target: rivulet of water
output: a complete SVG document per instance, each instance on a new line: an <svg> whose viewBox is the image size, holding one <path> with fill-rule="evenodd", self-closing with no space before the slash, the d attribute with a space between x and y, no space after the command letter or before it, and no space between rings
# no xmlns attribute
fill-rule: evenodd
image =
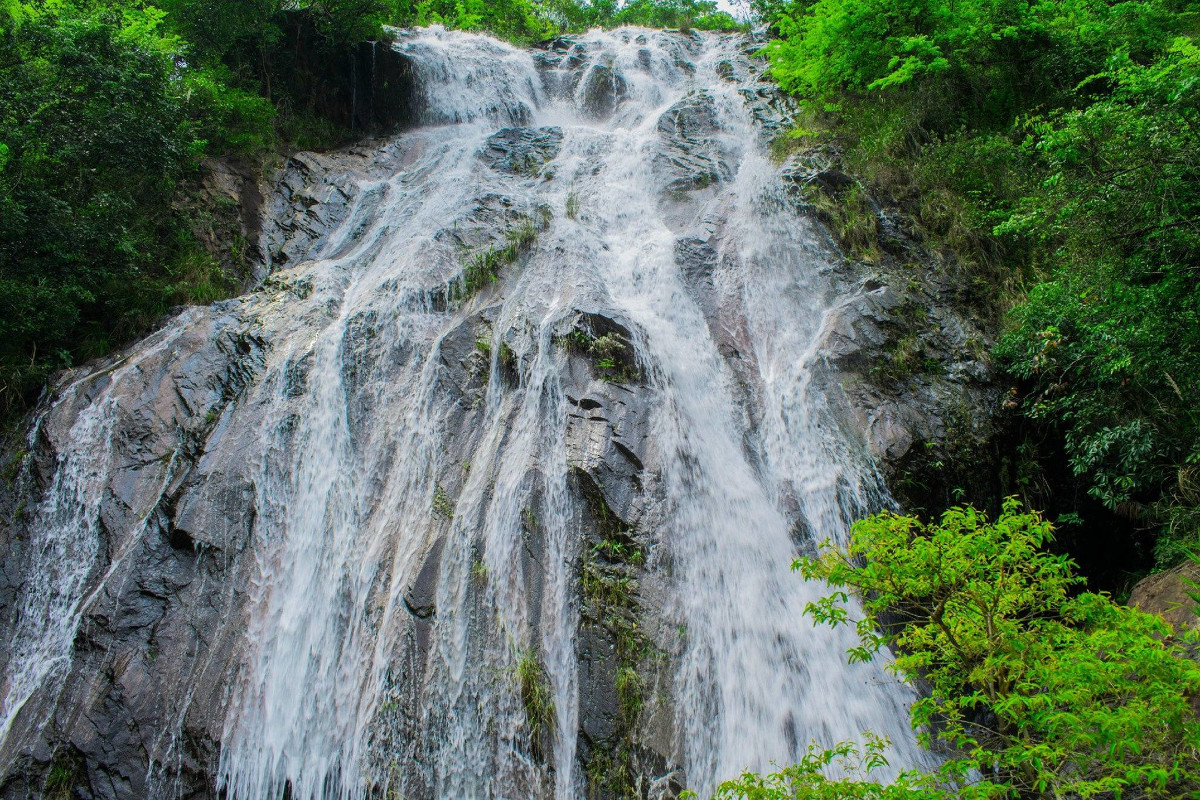
<svg viewBox="0 0 1200 800"><path fill-rule="evenodd" d="M644 568L661 573L670 625L685 632L673 684L675 760L701 796L726 776L795 760L813 740L829 745L871 731L892 737L897 766L923 762L906 720L910 694L878 665L846 665L853 632L813 628L801 611L824 590L791 574L789 565L805 543L842 538L854 518L888 502L858 435L843 424L819 377L821 325L841 300L830 277L834 257L819 231L790 206L751 103L758 71L741 36L623 29L573 38L569 58L553 58L475 35L433 28L399 32L394 48L410 61L420 89L420 125L377 145L369 176L354 178L351 213L322 246L275 275L276 286L247 299L239 312L270 345L260 377L226 413L242 419L250 440L215 445L206 458L240 460L254 480L253 581L246 589L247 625L223 715L216 784L229 800L355 800L369 796L572 800L586 796L578 755L580 704L577 498L572 496L563 373L569 356L557 341L580 309L601 309L630 322L651 406L652 495L645 498L660 544ZM73 635L102 573L97 526L123 384L139 360L134 355L83 406L33 525L38 579L25 588L3 680L3 740L27 700L70 668ZM479 156L499 130L538 127L560 143L536 169L490 164ZM543 667L554 707L545 753L533 745L515 671L532 653ZM463 270L478 253L502 248L517 221L538 226L537 237L478 294L463 293ZM428 609L413 610L411 596L436 555ZM201 311L190 311L142 346L161 349ZM704 244L702 275L682 255L686 241Z"/></svg>
<svg viewBox="0 0 1200 800"><path fill-rule="evenodd" d="M147 340L139 353L105 370L108 383L91 397L70 428L70 447L60 454L53 478L33 518L32 555L7 643L7 666L0 680L0 752L23 708L36 691L53 694L69 668L74 638L89 598L94 597L128 550L127 542L105 571L97 562L101 544L100 513L106 482L111 478L114 425L121 410L112 389L138 373L142 362L171 347L194 316L190 311ZM82 380L62 388L58 403L77 403L86 386ZM29 437L30 448L35 444L40 424L38 420ZM89 587L88 579L100 571L97 583Z"/></svg>

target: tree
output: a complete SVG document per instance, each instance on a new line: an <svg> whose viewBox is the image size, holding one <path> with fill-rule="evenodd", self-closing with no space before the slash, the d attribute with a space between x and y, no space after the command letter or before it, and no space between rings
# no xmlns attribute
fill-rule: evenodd
<svg viewBox="0 0 1200 800"><path fill-rule="evenodd" d="M76 355L97 355L112 332L137 329L146 322L138 318L158 288L141 278L161 275L161 261L168 261L176 226L169 209L176 184L192 162L195 146L173 75L180 42L163 31L161 11L147 7L63 4L8 4L0 37L0 140L4 145L0 168L0 407L9 407L37 388L50 370L69 364Z"/></svg>
<svg viewBox="0 0 1200 800"><path fill-rule="evenodd" d="M1200 666L1187 655L1200 641L1196 634L1175 635L1160 618L1115 604L1105 595L1075 592L1081 582L1067 558L1047 552L1053 529L1039 514L1021 511L1017 500L1009 498L995 523L971 507L949 509L937 523L925 524L911 517L885 512L854 524L847 549L827 549L821 557L799 559L795 566L807 579L824 580L836 591L805 609L819 624L849 624L848 593L858 595L865 615L855 622L862 644L849 653L851 660L871 659L885 647L896 654L892 669L927 689L912 710L913 723L927 745L938 739L954 753L934 776L903 775L896 791L953 791L956 797L1078 797L1127 796L1176 798L1200 791L1200 723L1191 705L1200 692ZM823 797L832 795L798 793L762 797ZM987 776L987 782L972 783L971 775ZM871 793L848 796L892 797Z"/></svg>

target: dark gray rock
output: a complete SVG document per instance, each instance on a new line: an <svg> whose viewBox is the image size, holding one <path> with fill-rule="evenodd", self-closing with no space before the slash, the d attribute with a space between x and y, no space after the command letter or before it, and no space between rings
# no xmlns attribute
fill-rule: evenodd
<svg viewBox="0 0 1200 800"><path fill-rule="evenodd" d="M536 52L534 58L548 94L556 100L572 101L583 75L583 67L587 64L588 46L572 37L558 37L543 45L543 50Z"/></svg>
<svg viewBox="0 0 1200 800"><path fill-rule="evenodd" d="M879 256L870 262L843 257L839 268L845 289L842 301L827 315L818 346L828 366L829 390L845 399L848 424L862 433L872 454L879 458L889 481L920 467L915 462L957 458L951 451L984 450L984 443L996 434L995 421L1001 400L988 355L996 334L994 322L982 317L956 294L947 257L926 247L918 228L888 199L866 196L866 204L874 218L874 230ZM831 147L818 147L794 155L782 171L797 211L822 220L812 199L821 194L838 203L857 182L843 171L840 153Z"/></svg>
<svg viewBox="0 0 1200 800"><path fill-rule="evenodd" d="M409 612L419 619L424 620L428 619L436 614L436 600L437 582L440 570L441 555L445 540L439 539L427 555L423 565L414 582L407 592L404 601Z"/></svg>
<svg viewBox="0 0 1200 800"><path fill-rule="evenodd" d="M422 101L412 61L385 42L368 41L360 43L354 48L350 78L349 127L353 130L375 133L388 133L414 126L421 119Z"/></svg>
<svg viewBox="0 0 1200 800"><path fill-rule="evenodd" d="M602 64L593 64L584 75L578 93L578 105L587 115L600 120L609 118L613 115L628 92L627 80L611 66Z"/></svg>
<svg viewBox="0 0 1200 800"><path fill-rule="evenodd" d="M75 791L110 800L156 796L159 765L171 764L171 780L181 796L210 793L228 678L237 659L240 636L225 625L238 619L253 559L244 557L255 502L242 477L221 473L207 475L206 453L221 441L246 435L221 422L225 408L238 403L261 369L265 344L250 331L235 303L206 313L194 312L174 346L143 357L137 374L121 386L121 408L113 438L118 444L101 517L103 568L110 573L77 632L73 668L57 697L33 696L25 724L48 718L48 723L26 734L44 742L17 760L0 792L6 793L73 753L78 762ZM62 402L43 417L36 462L43 465L23 490L37 494L61 448L71 446L69 432L79 405ZM82 380L78 398L92 397L107 385L109 371L86 368L64 376L60 385ZM112 361L119 366L129 355L124 353ZM22 535L20 520L10 534Z"/></svg>
<svg viewBox="0 0 1200 800"><path fill-rule="evenodd" d="M692 93L664 112L657 125L657 130L663 141L663 147L654 159L653 166L667 193L674 195L711 187L730 178L733 172L725 156L717 146L714 135L717 131L716 111L712 95L707 91Z"/></svg>
<svg viewBox="0 0 1200 800"><path fill-rule="evenodd" d="M489 167L509 174L524 175L536 174L559 154L563 137L562 128L552 127L538 128L505 128L489 137L480 157Z"/></svg>

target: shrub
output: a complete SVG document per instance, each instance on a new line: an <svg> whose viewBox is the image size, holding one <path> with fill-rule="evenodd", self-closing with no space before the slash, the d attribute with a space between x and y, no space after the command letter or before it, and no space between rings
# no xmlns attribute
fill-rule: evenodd
<svg viewBox="0 0 1200 800"><path fill-rule="evenodd" d="M720 797L935 797L939 796L1029 798L1121 796L1176 798L1200 791L1200 722L1190 704L1200 691L1200 666L1188 657L1188 647L1200 643L1196 634L1175 635L1160 618L1117 605L1104 595L1076 591L1081 582L1068 558L1047 551L1053 528L1036 513L1022 511L1017 500L1009 499L994 523L972 507L952 508L933 524L888 512L855 523L847 548L796 561L795 567L808 579L826 580L835 592L805 609L816 622L832 625L850 624L849 592L859 596L864 616L855 622L862 644L849 652L851 661L869 660L886 647L896 654L893 668L907 680L922 682L928 693L912 707L913 722L925 744L941 741L953 754L934 775L907 774L887 789L867 780L846 794L834 794L812 765L859 752L847 744L830 751L814 749L797 770L777 778L736 781ZM867 766L878 765L883 753L873 739L862 756ZM753 794L760 787L790 787L800 779L804 792Z"/></svg>

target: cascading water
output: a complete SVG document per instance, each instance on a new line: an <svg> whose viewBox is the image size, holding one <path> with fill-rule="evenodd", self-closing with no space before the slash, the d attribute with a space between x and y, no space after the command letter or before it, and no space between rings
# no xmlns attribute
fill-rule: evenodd
<svg viewBox="0 0 1200 800"><path fill-rule="evenodd" d="M217 576L231 584L218 611L220 631L188 651L188 669L219 687L205 728L220 746L211 786L232 800L386 797L492 798L588 796L603 746L594 709L580 702L608 657L582 645L580 563L590 556L578 476L588 475L646 549L641 623L671 675L623 732L648 771L674 772L703 795L725 776L795 760L813 739L828 745L870 731L892 737L897 766L923 761L907 725L908 692L876 665L846 666L852 632L814 629L800 613L821 591L788 571L803 542L843 537L850 519L887 501L863 448L815 383L823 321L839 302L822 236L790 204L767 148L753 83L759 71L740 37L624 29L565 40L534 54L482 37L436 29L401 32L394 48L410 62L419 88L420 126L354 156L356 166L280 197L331 224L328 236L303 223L282 234L266 288L216 311L190 310L109 374L81 374L47 414L80 408L31 530L38 547L12 629L5 672L0 753L11 766L25 745L9 732L22 709L54 709L81 622L107 598L118 604L136 566L100 546L105 536L140 547L150 524L192 532L185 514L217 480L249 486L244 507L222 499L220 519L247 525L246 561ZM137 531L100 532L98 507L118 501L107 488L149 361L168 385L190 367L181 331L205 341L218 313L263 351L244 387L211 389L207 407L189 401L171 422L203 440L192 478L160 469L158 494L142 502ZM154 797L184 794L167 776L189 738L173 728L150 757L144 792ZM607 329L630 354L625 368L569 344L603 338ZM242 549L193 531L189 546L237 565ZM619 450L636 469L624 497L602 454ZM539 721L529 697L543 674L551 712ZM669 780L647 773L638 796L665 797ZM190 692L169 717L182 727L196 701ZM344 215L320 217L334 193L345 199Z"/></svg>

